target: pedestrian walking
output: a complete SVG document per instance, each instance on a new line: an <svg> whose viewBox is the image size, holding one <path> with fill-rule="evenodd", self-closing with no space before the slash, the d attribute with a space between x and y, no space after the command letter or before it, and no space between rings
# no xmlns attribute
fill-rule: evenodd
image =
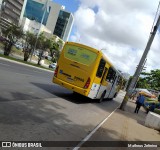
<svg viewBox="0 0 160 150"><path fill-rule="evenodd" d="M137 96L136 107L134 113L137 113L138 114L140 107L144 104L145 98L140 91L138 98Z"/></svg>

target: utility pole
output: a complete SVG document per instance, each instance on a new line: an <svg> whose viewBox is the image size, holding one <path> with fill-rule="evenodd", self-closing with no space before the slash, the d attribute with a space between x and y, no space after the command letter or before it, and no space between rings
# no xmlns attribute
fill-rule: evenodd
<svg viewBox="0 0 160 150"><path fill-rule="evenodd" d="M144 70L146 70L145 67L145 66L147 59L145 59L143 66L141 68L140 73ZM140 75L141 74L139 74L138 78L133 89L136 88Z"/></svg>
<svg viewBox="0 0 160 150"><path fill-rule="evenodd" d="M157 22L153 29L153 31L151 31L149 39L146 47L140 61L138 66L136 70L132 80L130 84L126 94L121 104L120 109L123 110L124 110L126 105L129 98L132 93L134 86L136 83L140 74L142 69L141 69L144 64L148 53L150 49L152 43L157 31L160 24L160 14L157 21Z"/></svg>

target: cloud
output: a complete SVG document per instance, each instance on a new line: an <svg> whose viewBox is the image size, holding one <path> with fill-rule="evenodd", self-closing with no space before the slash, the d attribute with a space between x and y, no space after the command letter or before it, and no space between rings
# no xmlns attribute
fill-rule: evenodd
<svg viewBox="0 0 160 150"><path fill-rule="evenodd" d="M78 9L74 14L75 21L74 24L75 31L73 35L69 38L73 41L82 43L93 47L99 49L107 49L103 51L111 61L116 67L124 72L129 72L127 73L133 74L146 46L150 33L159 0L155 0L154 3L149 0L125 0L121 1L115 0L80 0L80 5ZM147 72L151 69L160 68L160 64L158 59L160 58L159 48L160 46L159 42L160 38L158 33L155 38L150 51L148 55L146 66L147 66Z"/></svg>

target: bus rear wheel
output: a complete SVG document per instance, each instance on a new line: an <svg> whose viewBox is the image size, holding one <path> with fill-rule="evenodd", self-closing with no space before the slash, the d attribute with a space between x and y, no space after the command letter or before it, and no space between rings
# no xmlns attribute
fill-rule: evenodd
<svg viewBox="0 0 160 150"><path fill-rule="evenodd" d="M107 91L104 91L101 96L101 97L98 102L101 103L104 99L106 92Z"/></svg>

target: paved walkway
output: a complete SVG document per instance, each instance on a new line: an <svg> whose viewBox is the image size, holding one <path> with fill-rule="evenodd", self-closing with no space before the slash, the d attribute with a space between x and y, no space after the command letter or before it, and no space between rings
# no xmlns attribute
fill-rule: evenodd
<svg viewBox="0 0 160 150"><path fill-rule="evenodd" d="M116 141L120 141L118 142L123 143L123 141L129 141L125 143L127 146L130 140L132 145L134 143L138 145L138 141L146 141L150 144L157 145L152 141L159 141L158 145L160 146L160 131L155 130L147 127L145 125L145 119L147 115L146 112L142 106L138 114L135 114L134 111L135 107L135 103L133 101L129 101L127 104L125 111L118 109L116 111L97 131L89 140L90 141L106 141L103 143L101 142L99 143L97 142L97 145L100 144L103 146L103 144L107 146L107 141L111 141L109 142L108 143L108 145L112 145L113 143L113 147L112 148L106 147L105 148L103 147L100 148L96 147L89 148L83 147L79 149L84 150L92 150L90 149L95 150L101 149L99 150L106 149L129 149L131 148L118 147L114 147L114 144L120 144ZM146 149L160 149L160 147L156 148L151 147L149 148Z"/></svg>

